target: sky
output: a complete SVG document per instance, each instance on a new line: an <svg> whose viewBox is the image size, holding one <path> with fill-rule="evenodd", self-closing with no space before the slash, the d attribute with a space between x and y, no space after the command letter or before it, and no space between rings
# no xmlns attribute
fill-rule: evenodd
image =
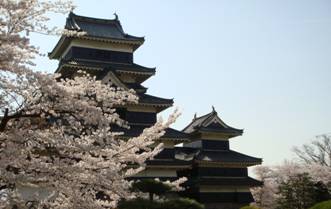
<svg viewBox="0 0 331 209"><path fill-rule="evenodd" d="M157 74L142 84L149 88L147 93L166 98L174 98L175 106L181 110L182 114L173 127L181 130L191 121L195 112L199 116L210 112L212 104L224 122L233 127L244 129L244 135L231 139L231 149L262 158L265 165L279 164L286 159L294 159L292 148L309 142L317 135L331 132L331 3L327 0L210 0L203 1L191 0L143 0L137 1L131 0L75 0L77 7L74 12L79 15L113 19L116 11L125 31L131 35L144 36L146 41L134 54L135 63L149 67L156 67ZM51 51L59 38L33 34L31 42L39 46L43 54ZM51 61L46 57L36 58L36 68L53 73L57 66L57 61ZM51 25L64 26L66 16L52 15ZM173 110L168 110L161 114L165 119Z"/></svg>

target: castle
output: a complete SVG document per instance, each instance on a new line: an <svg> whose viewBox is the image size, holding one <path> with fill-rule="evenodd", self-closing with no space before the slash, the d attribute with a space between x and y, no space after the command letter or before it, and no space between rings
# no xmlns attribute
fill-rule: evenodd
<svg viewBox="0 0 331 209"><path fill-rule="evenodd" d="M147 169L134 177L139 179L150 178L158 178L162 180L174 180L182 176L187 176L187 189L178 195L190 197L206 205L206 209L235 209L254 201L249 189L251 187L260 186L261 182L248 176L248 167L261 164L263 159L248 156L230 149L230 139L242 135L244 130L231 127L224 122L213 107L211 112L200 117L194 116L193 120L181 131L168 128L159 142L164 143L164 150L153 159L147 162ZM117 108L118 114L129 123L130 129L117 128L125 133L123 137L131 137L138 136L146 127L150 127L156 122L157 114L173 105L173 100L147 94L147 89L142 83L155 74L155 69L139 65L134 62L134 53L144 42L144 38L130 35L125 33L117 16L110 20L79 16L71 12L67 18L65 28L69 30L84 31L86 35L75 37L62 36L54 48L49 54L49 58L59 60L59 65L55 73L61 73L63 77L71 78L77 75L77 70L83 70L94 75L99 79L105 82L110 82L114 85L126 90L134 89L140 100L137 104L130 104ZM175 145L182 144L182 146Z"/></svg>

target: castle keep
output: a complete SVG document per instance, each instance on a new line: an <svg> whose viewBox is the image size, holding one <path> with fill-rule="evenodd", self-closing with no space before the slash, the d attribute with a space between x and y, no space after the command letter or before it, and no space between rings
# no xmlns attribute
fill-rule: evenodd
<svg viewBox="0 0 331 209"><path fill-rule="evenodd" d="M167 129L163 137L159 141L165 144L164 150L152 160L147 163L147 169L134 177L139 179L148 178L158 178L164 180L173 180L183 176L188 176L187 189L178 195L187 196L205 204L207 208L222 208L227 209L236 208L254 201L248 188L261 185L260 182L248 176L248 167L260 164L263 160L234 151L230 149L230 139L242 135L243 130L232 127L223 122L214 108L211 112L200 117L194 116L193 120L181 131L170 128ZM130 35L125 33L117 16L111 20L79 16L71 12L66 21L65 29L87 32L85 36L73 37L62 36L54 48L49 54L49 58L59 60L59 65L55 73L61 73L63 77L75 77L78 70L83 70L94 75L99 79L105 82L110 82L114 85L128 90L134 89L140 101L136 104L131 104L117 108L117 113L130 124L130 129L113 128L125 132L124 137L138 136L146 127L150 127L156 122L157 114L173 105L173 100L148 94L143 82L155 74L155 68L146 67L134 63L134 53L144 42L144 38Z"/></svg>

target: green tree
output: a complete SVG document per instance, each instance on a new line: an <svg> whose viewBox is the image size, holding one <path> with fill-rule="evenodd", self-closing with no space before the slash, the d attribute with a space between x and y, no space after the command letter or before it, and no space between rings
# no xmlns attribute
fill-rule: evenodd
<svg viewBox="0 0 331 209"><path fill-rule="evenodd" d="M148 199L136 198L138 199L126 200L123 199L123 200L119 202L117 208L120 209L158 209L161 207L159 202L147 200Z"/></svg>
<svg viewBox="0 0 331 209"><path fill-rule="evenodd" d="M145 180L140 180L136 182L134 182L132 186L133 190L138 190L144 193L148 193L149 195L149 200L152 201L154 200L154 195L158 195L158 196L166 194L166 193L171 191L171 186L164 183L163 182L152 179L143 179Z"/></svg>
<svg viewBox="0 0 331 209"><path fill-rule="evenodd" d="M325 185L321 182L316 183L312 181L312 178L306 173L301 173L303 174L298 174L294 176L290 176L287 180L280 183L279 190L279 197L277 200L277 209L307 209L315 204L320 201L330 198L330 194Z"/></svg>
<svg viewBox="0 0 331 209"><path fill-rule="evenodd" d="M150 179L145 179L137 181L132 184L132 188L134 191L138 191L149 194L149 200L141 198L130 200L124 200L120 202L117 208L120 209L177 209L204 209L203 205L192 199L186 198L179 198L175 196L171 196L167 195L172 192L172 186L168 184L156 180ZM163 196L163 200L161 201L154 200L154 195Z"/></svg>
<svg viewBox="0 0 331 209"><path fill-rule="evenodd" d="M118 205L117 209L204 209L204 206L196 201L191 199L185 198L174 199L170 200L166 200L161 202L155 201L150 201L145 199L137 198L139 199L127 200L121 201Z"/></svg>
<svg viewBox="0 0 331 209"><path fill-rule="evenodd" d="M315 186L315 190L314 197L315 202L320 202L331 199L331 195L328 189L328 186L326 185L322 182L318 182L313 186Z"/></svg>
<svg viewBox="0 0 331 209"><path fill-rule="evenodd" d="M157 209L204 209L204 206L196 201L192 199L186 198L180 198L178 199L168 200L162 203L160 208Z"/></svg>
<svg viewBox="0 0 331 209"><path fill-rule="evenodd" d="M245 206L239 209L260 209L254 206L250 206L252 205L248 206Z"/></svg>
<svg viewBox="0 0 331 209"><path fill-rule="evenodd" d="M331 200L327 201L324 201L317 204L310 208L311 209L331 209Z"/></svg>

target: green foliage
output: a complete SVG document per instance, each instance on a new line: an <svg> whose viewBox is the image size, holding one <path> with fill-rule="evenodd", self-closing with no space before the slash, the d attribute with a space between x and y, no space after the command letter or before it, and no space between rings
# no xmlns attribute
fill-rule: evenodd
<svg viewBox="0 0 331 209"><path fill-rule="evenodd" d="M260 209L258 207L252 206L245 206L243 207L239 209Z"/></svg>
<svg viewBox="0 0 331 209"><path fill-rule="evenodd" d="M126 200L120 201L117 207L117 209L159 209L160 207L160 203L154 201L150 201L145 199L134 199L132 200Z"/></svg>
<svg viewBox="0 0 331 209"><path fill-rule="evenodd" d="M204 209L203 205L192 199L184 198L169 199L162 201L154 201L153 195L164 195L171 191L171 186L155 180L151 179L142 180L132 183L132 190L139 191L145 193L149 193L149 200L139 198L132 200L124 200L119 203L118 209Z"/></svg>
<svg viewBox="0 0 331 209"><path fill-rule="evenodd" d="M189 199L185 198L179 198L181 199L167 200L163 202L144 200L146 199L136 199L132 200L122 201L118 204L118 209L204 209L204 206L194 200Z"/></svg>
<svg viewBox="0 0 331 209"><path fill-rule="evenodd" d="M196 201L192 199L185 198L181 198L179 199L169 200L162 203L160 208L158 209L204 209L204 206Z"/></svg>
<svg viewBox="0 0 331 209"><path fill-rule="evenodd" d="M146 179L144 180L140 180L136 182L134 182L132 186L133 188L145 193L153 193L157 195L161 195L171 190L171 186L167 185L160 181L158 181L151 179Z"/></svg>
<svg viewBox="0 0 331 209"><path fill-rule="evenodd" d="M300 174L295 176L291 176L287 181L281 183L279 187L280 195L280 196L277 201L277 204L279 209L304 209L308 208L314 204L314 195L312 192L314 189L314 184L311 179L307 173L303 173L305 174Z"/></svg>
<svg viewBox="0 0 331 209"><path fill-rule="evenodd" d="M289 179L281 183L279 187L279 197L277 200L277 209L307 209L312 206L318 202L329 199L330 195L328 190L324 184L320 182L318 183L314 183L311 178L307 173L302 173L304 174L300 174L293 176L289 177Z"/></svg>
<svg viewBox="0 0 331 209"><path fill-rule="evenodd" d="M153 201L153 196L155 195L159 195L157 196L163 195L168 192L171 191L171 186L168 185L163 183L164 182L154 180L152 179L143 179L145 180L140 180L136 182L133 183L132 187L134 190L138 190L144 193L149 193L150 201Z"/></svg>
<svg viewBox="0 0 331 209"><path fill-rule="evenodd" d="M315 192L314 197L315 195L314 199L316 203L331 199L331 194L329 192L327 185L326 185L321 182L316 182L314 186L315 186Z"/></svg>
<svg viewBox="0 0 331 209"><path fill-rule="evenodd" d="M310 208L311 209L331 209L331 200L327 201L321 202L317 204Z"/></svg>

